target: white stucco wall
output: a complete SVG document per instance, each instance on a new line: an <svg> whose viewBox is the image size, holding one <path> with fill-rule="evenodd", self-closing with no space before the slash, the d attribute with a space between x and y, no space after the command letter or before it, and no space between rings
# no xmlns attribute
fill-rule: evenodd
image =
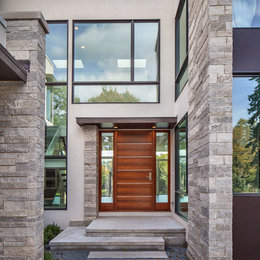
<svg viewBox="0 0 260 260"><path fill-rule="evenodd" d="M75 117L125 117L138 116L142 117L177 116L180 120L188 109L188 87L184 89L176 104L174 95L175 91L174 75L175 59L175 34L174 30L175 26L175 15L179 0L72 0L24 0L20 1L14 0L0 0L0 11L41 11L46 20L69 20L69 40L68 42L69 50L68 99L68 208L66 211L60 210L53 210L45 211L44 215L46 224L54 222L59 223L63 228L68 225L70 220L83 220L83 187L84 183L83 179L84 165L84 140L83 131L76 123ZM79 19L160 19L161 33L160 73L161 77L160 92L160 104L71 104L72 82L72 21ZM172 167L174 164L174 160L172 160ZM174 140L174 134L171 139ZM174 191L172 188L172 195Z"/></svg>

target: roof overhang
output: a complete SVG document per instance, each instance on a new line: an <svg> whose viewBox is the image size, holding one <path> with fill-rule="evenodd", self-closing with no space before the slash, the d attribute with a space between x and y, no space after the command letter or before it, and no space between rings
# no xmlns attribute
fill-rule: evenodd
<svg viewBox="0 0 260 260"><path fill-rule="evenodd" d="M1 70L0 77L0 81L21 81L26 82L27 78L27 71L29 71L30 63L29 61L19 61L14 58L6 49L3 45L0 44L0 72Z"/></svg>
<svg viewBox="0 0 260 260"><path fill-rule="evenodd" d="M76 120L77 124L81 126L90 125L96 125L101 129L114 129L112 128L121 129L171 129L176 125L177 121L177 117L77 117Z"/></svg>

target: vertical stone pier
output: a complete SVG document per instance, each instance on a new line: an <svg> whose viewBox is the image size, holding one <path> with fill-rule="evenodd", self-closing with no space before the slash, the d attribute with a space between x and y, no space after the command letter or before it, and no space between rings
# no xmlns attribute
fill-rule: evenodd
<svg viewBox="0 0 260 260"><path fill-rule="evenodd" d="M189 96L188 129L189 181L189 204L188 245L188 258L198 260L232 260L232 254L232 0L189 0Z"/></svg>
<svg viewBox="0 0 260 260"><path fill-rule="evenodd" d="M44 148L45 108L45 34L48 33L48 26L40 12L21 12L17 13L0 13L7 20L6 49L18 60L30 60L30 71L28 75L26 83L20 82L1 82L0 91L0 259L43 260L43 216L44 166Z"/></svg>
<svg viewBox="0 0 260 260"><path fill-rule="evenodd" d="M84 163L84 221L88 222L93 220L97 218L98 214L98 209L99 205L98 201L99 187L99 133L97 125L88 125L84 127L85 134Z"/></svg>

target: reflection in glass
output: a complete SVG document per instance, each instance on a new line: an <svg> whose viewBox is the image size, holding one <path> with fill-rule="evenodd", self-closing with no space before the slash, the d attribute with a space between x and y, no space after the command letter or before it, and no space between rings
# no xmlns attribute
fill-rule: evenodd
<svg viewBox="0 0 260 260"><path fill-rule="evenodd" d="M113 203L113 133L102 133L101 157L101 170L102 174L101 179L101 202L104 203Z"/></svg>
<svg viewBox="0 0 260 260"><path fill-rule="evenodd" d="M44 199L44 205L45 209L55 209L66 208L67 198L66 191L67 193L66 170L66 159L46 159L45 162L45 176Z"/></svg>
<svg viewBox="0 0 260 260"><path fill-rule="evenodd" d="M187 66L184 72L179 81L179 82L176 83L176 97L178 97L188 81L188 69Z"/></svg>
<svg viewBox="0 0 260 260"><path fill-rule="evenodd" d="M131 44L131 23L74 23L74 81L130 81L130 70Z"/></svg>
<svg viewBox="0 0 260 260"><path fill-rule="evenodd" d="M233 192L246 193L260 193L260 180L259 175L260 163L259 159L260 135L260 77L239 77L233 79Z"/></svg>
<svg viewBox="0 0 260 260"><path fill-rule="evenodd" d="M134 28L134 32L135 34L134 39L135 43L134 50L135 63L134 76L135 81L159 81L158 74L158 70L159 48L159 32L158 23L135 23Z"/></svg>
<svg viewBox="0 0 260 260"><path fill-rule="evenodd" d="M60 81L67 82L67 23L48 23L50 31L50 33L46 35L46 82L53 82Z"/></svg>
<svg viewBox="0 0 260 260"><path fill-rule="evenodd" d="M46 116L45 121L46 125L45 130L45 156L66 156L66 121L67 101L67 97L66 86L46 86Z"/></svg>
<svg viewBox="0 0 260 260"><path fill-rule="evenodd" d="M176 212L182 216L186 218L188 217L188 205L187 182L187 122L185 117L184 121L183 119L176 128L176 167L175 169L176 173L175 185L176 203Z"/></svg>
<svg viewBox="0 0 260 260"><path fill-rule="evenodd" d="M176 70L177 74L178 74L183 63L186 57L187 53L187 9L187 5L186 1L185 1L180 17L177 21L177 27L176 25L177 35L177 45L176 43L177 50L178 56L177 54Z"/></svg>
<svg viewBox="0 0 260 260"><path fill-rule="evenodd" d="M156 135L156 202L159 203L167 203L168 201L168 133L166 132L157 132Z"/></svg>
<svg viewBox="0 0 260 260"><path fill-rule="evenodd" d="M74 85L74 103L86 102L93 103L100 103L105 102L118 103L122 102L123 103L132 102L130 103L147 102L158 102L158 85L100 85Z"/></svg>
<svg viewBox="0 0 260 260"><path fill-rule="evenodd" d="M187 195L177 194L176 195L176 209L178 213L187 219L188 219L188 197Z"/></svg>
<svg viewBox="0 0 260 260"><path fill-rule="evenodd" d="M233 7L233 27L260 27L260 0L234 0L232 1Z"/></svg>

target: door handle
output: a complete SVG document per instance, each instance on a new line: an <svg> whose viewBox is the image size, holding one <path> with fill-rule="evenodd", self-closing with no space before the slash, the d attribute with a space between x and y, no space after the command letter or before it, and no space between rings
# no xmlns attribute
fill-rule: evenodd
<svg viewBox="0 0 260 260"><path fill-rule="evenodd" d="M152 172L149 172L149 174L146 178L151 181L152 179Z"/></svg>

